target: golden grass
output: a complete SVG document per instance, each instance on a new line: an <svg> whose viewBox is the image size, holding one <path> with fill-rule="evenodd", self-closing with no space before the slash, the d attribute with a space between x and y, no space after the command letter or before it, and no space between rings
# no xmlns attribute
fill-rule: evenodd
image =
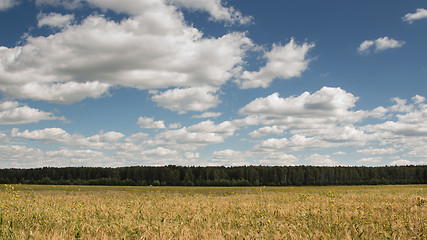
<svg viewBox="0 0 427 240"><path fill-rule="evenodd" d="M329 187L261 187L239 188L189 187L110 187L74 186L1 185L0 190L0 235L2 239L426 239L427 233L427 185L398 186L351 186Z"/></svg>

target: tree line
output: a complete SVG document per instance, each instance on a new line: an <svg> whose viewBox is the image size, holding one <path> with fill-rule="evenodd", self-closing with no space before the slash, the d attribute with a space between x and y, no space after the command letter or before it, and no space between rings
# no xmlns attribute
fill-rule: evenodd
<svg viewBox="0 0 427 240"><path fill-rule="evenodd" d="M273 166L205 167L168 165L159 167L149 166L140 166L109 168L99 167L48 167L28 169L0 169L0 184L43 184L66 185L106 185L153 186L290 186L313 185L366 185L389 184L427 184L427 166L394 166L372 167L347 167L339 166L335 167L301 166Z"/></svg>

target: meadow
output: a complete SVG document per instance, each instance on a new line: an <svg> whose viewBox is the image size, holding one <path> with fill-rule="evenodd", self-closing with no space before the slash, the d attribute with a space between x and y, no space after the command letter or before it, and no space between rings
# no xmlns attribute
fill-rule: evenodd
<svg viewBox="0 0 427 240"><path fill-rule="evenodd" d="M1 185L0 190L0 239L7 239L427 239L427 185L380 186L333 186L311 187L129 187L30 185Z"/></svg>

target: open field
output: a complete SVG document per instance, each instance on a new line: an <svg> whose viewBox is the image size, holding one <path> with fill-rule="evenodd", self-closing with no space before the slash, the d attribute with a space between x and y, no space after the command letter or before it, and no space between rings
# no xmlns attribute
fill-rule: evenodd
<svg viewBox="0 0 427 240"><path fill-rule="evenodd" d="M73 186L9 185L1 185L0 190L0 235L2 239L199 239L427 239L427 185L392 186L280 187L223 187L119 187Z"/></svg>

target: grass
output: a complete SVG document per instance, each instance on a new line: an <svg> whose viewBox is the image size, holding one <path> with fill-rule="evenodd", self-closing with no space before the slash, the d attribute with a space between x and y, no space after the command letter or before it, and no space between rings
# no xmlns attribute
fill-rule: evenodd
<svg viewBox="0 0 427 240"><path fill-rule="evenodd" d="M0 235L2 239L427 239L427 185L396 186L345 186L323 187L234 187L227 188L211 187L121 187L75 186L4 185L0 187Z"/></svg>

